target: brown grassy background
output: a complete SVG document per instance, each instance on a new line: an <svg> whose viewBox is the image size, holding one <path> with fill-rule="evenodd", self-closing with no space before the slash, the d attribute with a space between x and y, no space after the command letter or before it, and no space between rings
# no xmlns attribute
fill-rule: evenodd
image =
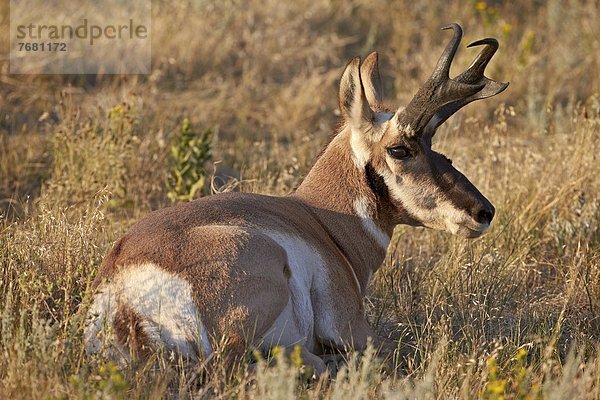
<svg viewBox="0 0 600 400"><path fill-rule="evenodd" d="M600 181L598 174L600 143L600 6L598 1L441 2L393 1L193 1L153 1L152 42L153 73L148 76L9 76L5 51L0 62L0 307L2 314L0 373L0 398L229 397L309 397L472 398L600 398ZM378 362L367 355L332 382L305 383L294 367L283 362L253 377L242 370L228 375L217 367L208 379L188 369L162 363L119 370L103 360L84 356L81 339L82 311L89 301L88 286L110 245L147 211L169 205L166 186L170 150L185 117L198 129L213 129L216 172L237 176L226 187L279 195L289 193L302 179L330 134L337 117L337 81L348 58L379 50L387 102L394 106L405 104L431 71L449 35L438 28L449 22L459 22L465 30L464 44L486 36L498 37L501 47L488 69L488 76L512 83L504 94L470 106L447 122L436 137L436 143L498 208L490 234L473 242L429 230L398 227L387 260L374 279L366 302L370 321L383 333L412 340L417 346L408 370L379 369ZM1 48L7 48L8 1L0 4ZM461 47L453 71L465 68L477 52Z"/></svg>

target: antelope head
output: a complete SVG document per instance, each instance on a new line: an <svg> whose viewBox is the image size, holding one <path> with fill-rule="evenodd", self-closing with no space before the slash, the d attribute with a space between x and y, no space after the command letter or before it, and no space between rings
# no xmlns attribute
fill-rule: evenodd
<svg viewBox="0 0 600 400"><path fill-rule="evenodd" d="M484 70L499 45L495 39L489 38L473 42L468 47L482 45L483 49L468 68L454 79L449 77L451 63L461 41L462 29L458 24L451 24L442 29L453 29L453 36L440 58L432 74L406 107L391 112L382 105L382 86L378 68L378 53L371 53L363 62L357 57L350 62L343 73L340 85L339 103L344 125L351 130L351 144L354 161L358 167L365 170L369 184L374 191L385 198L386 207L380 207L391 225L400 223L423 226L443 230L469 238L478 237L487 230L494 216L495 208L465 176L454 167L448 158L432 149L432 139L438 127L459 109L473 101L493 96L503 91L509 84L494 81L484 76Z"/></svg>

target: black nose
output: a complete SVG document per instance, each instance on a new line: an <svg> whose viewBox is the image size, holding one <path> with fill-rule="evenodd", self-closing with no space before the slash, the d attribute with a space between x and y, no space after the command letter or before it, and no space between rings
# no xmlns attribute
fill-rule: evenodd
<svg viewBox="0 0 600 400"><path fill-rule="evenodd" d="M472 217L479 223L484 224L490 224L495 214L495 210L493 206L489 205L483 205L473 209Z"/></svg>

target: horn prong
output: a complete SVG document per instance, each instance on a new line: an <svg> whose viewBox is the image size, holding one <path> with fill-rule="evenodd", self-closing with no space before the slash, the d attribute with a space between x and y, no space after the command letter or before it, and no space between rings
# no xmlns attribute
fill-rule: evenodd
<svg viewBox="0 0 600 400"><path fill-rule="evenodd" d="M457 51L461 41L463 33L462 28L456 23L452 23L442 27L442 30L446 30L453 29L453 36L447 45L439 59L435 69L434 70L432 76L438 79L448 78L451 64Z"/></svg>
<svg viewBox="0 0 600 400"><path fill-rule="evenodd" d="M485 38L473 42L465 47L469 48L481 45L488 45L493 46L496 51L499 46L499 45L498 41L494 38Z"/></svg>
<svg viewBox="0 0 600 400"><path fill-rule="evenodd" d="M401 124L406 125L410 124L416 132L432 134L439 125L455 112L470 102L495 95L505 90L508 84L494 81L484 76L484 70L499 47L498 41L493 38L485 38L471 43L466 47L485 46L479 53L469 67L462 73L452 80L449 76L450 68L461 41L463 32L459 24L453 23L442 27L443 30L453 29L453 36L448 43L439 59L431 76L421 87L407 106L403 109L398 110L396 120Z"/></svg>

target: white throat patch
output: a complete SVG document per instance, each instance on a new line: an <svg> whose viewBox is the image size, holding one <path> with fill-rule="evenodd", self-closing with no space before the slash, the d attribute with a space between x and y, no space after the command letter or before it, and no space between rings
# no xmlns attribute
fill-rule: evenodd
<svg viewBox="0 0 600 400"><path fill-rule="evenodd" d="M368 208L368 200L364 197L355 198L353 205L354 210L361 220L361 222L368 234L384 251L386 251L390 241L390 237L374 222Z"/></svg>

